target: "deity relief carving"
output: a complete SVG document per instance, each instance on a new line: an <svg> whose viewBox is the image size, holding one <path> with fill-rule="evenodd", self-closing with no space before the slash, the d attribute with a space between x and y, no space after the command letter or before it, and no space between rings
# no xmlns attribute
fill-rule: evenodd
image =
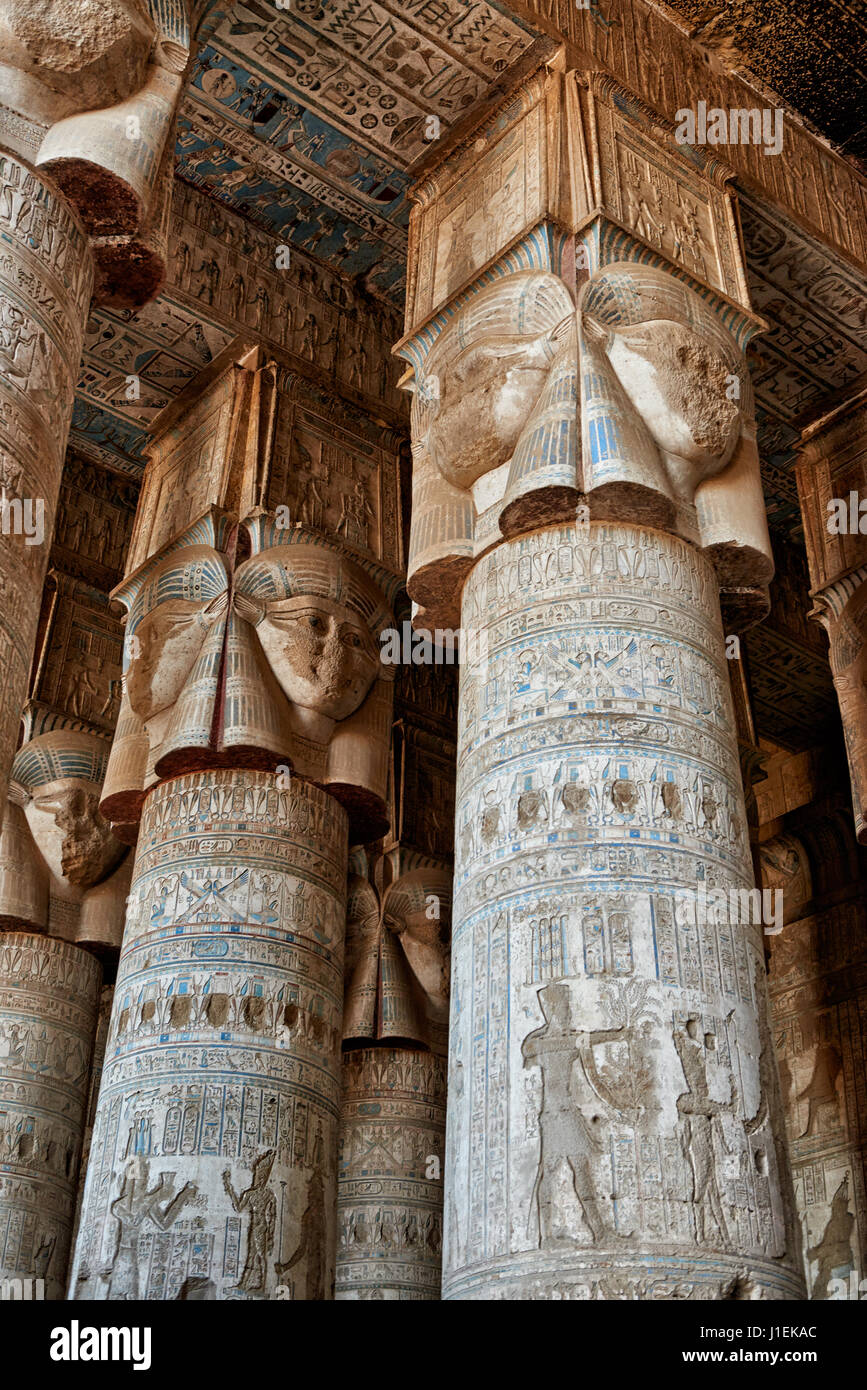
<svg viewBox="0 0 867 1390"><path fill-rule="evenodd" d="M530 1226L537 1234L540 1248L572 1243L571 1233L559 1224L558 1208L557 1169L566 1164L571 1174L572 1185L593 1243L618 1239L602 1212L603 1198L597 1187L596 1160L602 1151L604 1130L597 1128L598 1114L589 1122L582 1107L613 1103L596 1065L595 1049L602 1045L624 1040L624 1029L586 1029L574 1018L572 997L566 981L546 985L538 991L539 1003L546 1021L542 1027L529 1034L521 1045L525 1068L539 1068L542 1079L542 1096L539 1114L540 1150L537 1171L531 1199Z"/></svg>
<svg viewBox="0 0 867 1390"><path fill-rule="evenodd" d="M190 1182L175 1193L175 1175L171 1171L161 1172L155 1185L149 1188L150 1164L144 1157L137 1155L128 1161L122 1180L119 1194L109 1205L116 1224L116 1245L104 1275L109 1280L108 1295L111 1300L137 1300L141 1297L140 1274L142 1237L147 1235L151 1226L162 1232L168 1231L186 1204L197 1195L197 1187Z"/></svg>
<svg viewBox="0 0 867 1390"><path fill-rule="evenodd" d="M235 1191L228 1168L223 1174L223 1184L235 1212L242 1214L249 1212L246 1259L238 1286L246 1292L261 1293L265 1289L268 1258L273 1248L276 1227L277 1203L269 1182L276 1154L273 1149L261 1155L254 1164L250 1186L239 1195Z"/></svg>
<svg viewBox="0 0 867 1390"><path fill-rule="evenodd" d="M222 756L241 753L286 766L326 784L349 784L363 814L382 817L393 672L379 661L379 632L393 622L377 569L371 575L349 557L315 542L302 529L282 530L264 514L245 524L253 553L230 576L227 523L213 512L134 574L114 595L128 607L125 647L125 693L109 770L104 808L116 821L134 820L142 792L160 776L185 770L207 751ZM385 578L386 593L396 581Z"/></svg>
<svg viewBox="0 0 867 1390"><path fill-rule="evenodd" d="M627 518L666 529L704 548L715 565L724 592L731 588L743 617L763 611L773 567L762 502L751 389L742 346L756 325L746 312L728 317L667 270L623 260L598 267L581 288L576 309L564 282L549 271L519 270L485 285L447 319L425 356L419 347L413 357L414 523L410 559L409 592L423 608L453 613L455 589L475 556L500 533L510 537L541 525L574 521L578 505L586 506L590 520Z"/></svg>

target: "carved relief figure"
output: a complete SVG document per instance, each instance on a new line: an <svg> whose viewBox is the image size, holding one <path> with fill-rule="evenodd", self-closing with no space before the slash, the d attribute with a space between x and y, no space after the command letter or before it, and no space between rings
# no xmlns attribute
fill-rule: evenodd
<svg viewBox="0 0 867 1390"><path fill-rule="evenodd" d="M692 1199L696 1240L701 1244L709 1244L712 1238L707 1225L708 1209L723 1246L728 1246L730 1239L722 1204L722 1197L718 1181L715 1135L725 1150L729 1151L719 1119L722 1114L734 1114L737 1102L734 1080L730 1078L730 1099L724 1102L712 1099L709 1092L707 1053L713 1050L716 1041L711 1033L699 1038L699 1020L690 1017L684 1029L676 1029L673 1036L689 1090L677 1097L677 1109L684 1122L684 1144L693 1177Z"/></svg>
<svg viewBox="0 0 867 1390"><path fill-rule="evenodd" d="M617 1237L604 1220L597 1195L594 1162L602 1146L581 1109L582 1104L610 1103L610 1098L598 1073L593 1050L598 1045L623 1039L623 1027L605 1030L577 1028L572 1017L572 1001L568 985L554 982L537 991L546 1023L526 1037L521 1047L525 1068L538 1067L542 1074L542 1101L539 1114L540 1150L537 1172L531 1200L530 1227L537 1229L540 1248L555 1244L560 1236L560 1216L557 1200L557 1169L562 1162L569 1166L573 1187L594 1244Z"/></svg>
<svg viewBox="0 0 867 1390"><path fill-rule="evenodd" d="M325 1296L325 1285L327 1269L325 1194L322 1173L317 1167L311 1175L307 1187L307 1204L301 1218L299 1241L293 1254L285 1261L275 1263L276 1274L282 1279L304 1259L306 1263L304 1300L322 1300Z"/></svg>
<svg viewBox="0 0 867 1390"><path fill-rule="evenodd" d="M835 1271L848 1271L852 1266L851 1237L856 1224L854 1215L849 1209L849 1173L842 1180L833 1197L830 1215L821 1240L807 1250L806 1256L809 1261L817 1261L818 1267L813 1282L812 1299L823 1301L830 1297L830 1283Z"/></svg>
<svg viewBox="0 0 867 1390"><path fill-rule="evenodd" d="M138 1156L130 1160L124 1173L120 1194L109 1206L118 1225L116 1249L106 1274L109 1279L109 1299L137 1300L143 1297L139 1279L140 1267L139 1242L149 1221L160 1231L168 1230L186 1203L197 1195L197 1186L188 1182L178 1193L174 1193L174 1173L161 1172L158 1183L148 1191L150 1164L145 1158Z"/></svg>
<svg viewBox="0 0 867 1390"><path fill-rule="evenodd" d="M227 1168L223 1173L223 1185L238 1215L249 1212L246 1259L238 1287L247 1292L263 1292L266 1283L267 1259L273 1249L277 1208L276 1197L268 1184L277 1151L272 1149L261 1155L253 1165L251 1185L239 1195L231 1184L231 1172Z"/></svg>

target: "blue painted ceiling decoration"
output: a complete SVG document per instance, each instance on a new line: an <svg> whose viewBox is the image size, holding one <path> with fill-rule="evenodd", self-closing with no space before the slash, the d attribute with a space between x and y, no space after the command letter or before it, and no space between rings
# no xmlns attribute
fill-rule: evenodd
<svg viewBox="0 0 867 1390"><path fill-rule="evenodd" d="M434 129L442 135L468 112L496 79L529 51L539 36L483 0L395 0L385 4L352 0L288 0L285 10L254 0L244 0L216 22L197 55L179 121L176 173L265 227L355 277L363 277L366 289L403 306L410 168L427 149Z"/></svg>

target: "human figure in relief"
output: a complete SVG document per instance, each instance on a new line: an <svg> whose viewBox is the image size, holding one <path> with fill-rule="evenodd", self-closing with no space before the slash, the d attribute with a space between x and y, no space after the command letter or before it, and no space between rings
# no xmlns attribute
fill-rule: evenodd
<svg viewBox="0 0 867 1390"><path fill-rule="evenodd" d="M542 1073L542 1102L539 1114L540 1154L531 1200L530 1223L537 1225L540 1247L550 1246L557 1240L556 1175L561 1162L567 1163L572 1175L573 1186L594 1244L617 1239L617 1233L609 1229L598 1204L593 1164L602 1147L581 1110L582 1102L612 1104L596 1069L593 1049L600 1044L624 1041L624 1028L580 1030L572 1023L569 987L558 981L539 990L538 995L546 1023L525 1038L522 1047L525 1068L538 1066Z"/></svg>

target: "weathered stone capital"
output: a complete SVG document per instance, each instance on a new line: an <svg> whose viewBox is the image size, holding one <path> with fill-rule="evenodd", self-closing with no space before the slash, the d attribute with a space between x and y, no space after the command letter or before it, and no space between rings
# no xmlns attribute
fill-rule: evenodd
<svg viewBox="0 0 867 1390"><path fill-rule="evenodd" d="M359 1046L369 1042L409 1040L442 1052L446 1041L449 970L448 959L451 910L451 873L431 863L403 873L385 888L381 896L368 879L357 873L350 874L347 909L346 988L343 1030L345 1043Z"/></svg>
<svg viewBox="0 0 867 1390"><path fill-rule="evenodd" d="M108 758L108 740L75 730L58 728L29 740L18 752L12 766L12 787L0 844L0 920L11 926L27 926L69 939L117 949L122 932L127 874L120 864L126 850L98 809Z"/></svg>
<svg viewBox="0 0 867 1390"><path fill-rule="evenodd" d="M4 104L34 124L43 137L34 163L53 180L82 221L90 237L97 271L95 289L98 300L122 307L139 307L155 295L164 278L167 262L166 227L171 191L171 165L176 115L191 49L186 0L148 0L146 7L134 0L110 0L103 4L0 1L0 35L3 51Z"/></svg>
<svg viewBox="0 0 867 1390"><path fill-rule="evenodd" d="M414 504L407 590L425 612L420 621L454 627L460 587L473 563L493 545L544 526L625 520L669 531L705 551L716 569L724 599L739 627L765 616L773 565L761 487L752 391L744 353L749 338L763 326L749 305L725 170L710 160L691 167L666 130L604 82L585 87L574 73L529 85L476 142L487 147L481 158L451 156L426 183L412 222L409 331L395 350L411 363ZM472 191L489 178L505 180L501 219L479 204ZM560 140L574 152L564 197ZM448 255L460 243L462 257Z"/></svg>
<svg viewBox="0 0 867 1390"><path fill-rule="evenodd" d="M797 477L814 604L812 614L828 632L830 665L839 701L850 771L857 836L861 843L867 843L867 607L867 445L867 392L861 391L818 418L804 431Z"/></svg>
<svg viewBox="0 0 867 1390"><path fill-rule="evenodd" d="M376 831L384 819L393 672L380 661L380 633L394 622L386 593L395 583L374 565L368 568L300 528L282 529L273 517L260 511L238 526L231 517L213 510L152 557L113 593L127 609L124 699L103 802L103 811L121 824L135 821L144 792L158 781L198 767L267 767L286 777L294 773L328 787L367 831Z"/></svg>

